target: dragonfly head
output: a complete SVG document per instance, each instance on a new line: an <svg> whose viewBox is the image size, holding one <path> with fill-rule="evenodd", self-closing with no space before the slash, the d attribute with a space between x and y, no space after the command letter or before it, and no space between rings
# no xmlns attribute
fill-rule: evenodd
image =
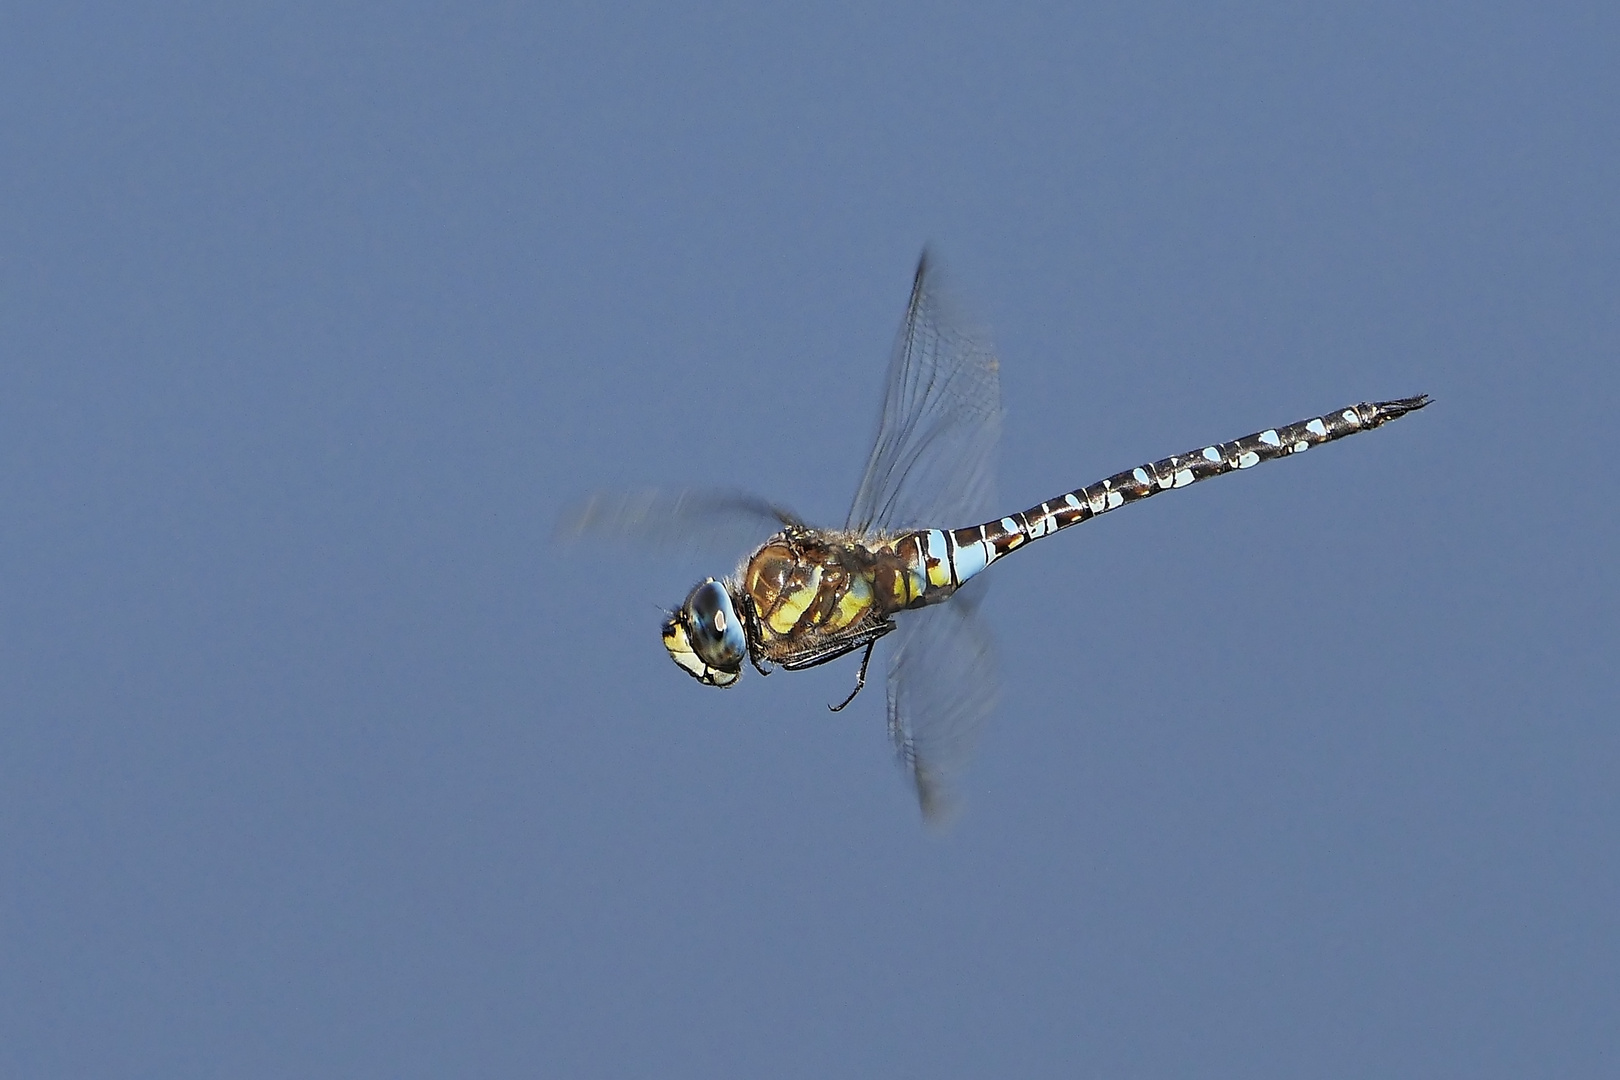
<svg viewBox="0 0 1620 1080"><path fill-rule="evenodd" d="M684 670L704 684L722 687L733 685L740 677L743 661L747 654L747 639L729 594L723 584L710 578L693 589L680 609L667 620L663 627L663 641L675 662Z"/></svg>

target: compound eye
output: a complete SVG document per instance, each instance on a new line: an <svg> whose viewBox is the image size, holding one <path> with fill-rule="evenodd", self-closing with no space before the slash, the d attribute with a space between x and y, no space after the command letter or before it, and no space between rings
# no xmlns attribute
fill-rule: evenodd
<svg viewBox="0 0 1620 1080"><path fill-rule="evenodd" d="M725 671L738 670L746 653L746 637L729 595L722 584L711 579L698 586L689 596L686 605L687 618L693 649L706 664Z"/></svg>

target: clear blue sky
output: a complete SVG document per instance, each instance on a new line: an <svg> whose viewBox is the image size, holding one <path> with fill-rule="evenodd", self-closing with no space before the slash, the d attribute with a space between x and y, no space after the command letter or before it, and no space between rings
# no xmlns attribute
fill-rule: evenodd
<svg viewBox="0 0 1620 1080"><path fill-rule="evenodd" d="M19 3L0 11L0 1074L10 1077L877 1076L1287 1077L1603 1075L1620 1061L1620 751L1614 443L1620 384L1620 19L1613 4L612 5ZM854 661L714 692L680 674L657 642L658 610L741 553L558 548L551 531L564 506L596 489L719 485L760 491L815 521L841 523L875 422L883 365L925 240L1000 346L1007 415L1000 488L1010 511L1143 461L1365 399L1431 392L1436 405L1375 434L1112 514L997 565L987 604L1005 682L950 832L925 830L887 751L879 693L833 717Z"/></svg>

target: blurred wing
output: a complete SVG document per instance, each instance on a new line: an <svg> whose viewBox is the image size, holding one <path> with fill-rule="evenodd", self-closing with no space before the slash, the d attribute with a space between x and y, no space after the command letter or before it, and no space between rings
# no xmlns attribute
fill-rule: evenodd
<svg viewBox="0 0 1620 1080"><path fill-rule="evenodd" d="M987 337L966 331L952 319L926 251L919 261L906 316L891 359L877 436L846 527L862 533L895 533L921 527L958 528L986 521L994 511L994 453L1000 435L1001 411L998 363ZM991 638L975 614L987 580L978 577L945 603L897 616L897 629L888 636L889 668L887 695L889 733L900 763L912 781L925 819L938 824L949 815L951 779L971 754L975 733L996 702L997 682Z"/></svg>
<svg viewBox="0 0 1620 1080"><path fill-rule="evenodd" d="M993 453L1000 434L1001 409L998 363L986 336L969 333L951 321L947 304L939 294L928 251L919 260L905 319L890 364L878 433L845 527L853 531L894 533L920 527L957 528L979 523L993 510Z"/></svg>
<svg viewBox="0 0 1620 1080"><path fill-rule="evenodd" d="M924 818L934 825L947 821L953 806L950 783L971 754L977 729L995 706L997 694L996 664L991 637L977 615L977 604L984 591L983 577L966 584L949 602L897 616L897 629L886 638L890 645L887 695L889 732L899 763L913 783Z"/></svg>
<svg viewBox="0 0 1620 1080"><path fill-rule="evenodd" d="M786 526L802 524L790 512L765 500L745 493L702 491L670 492L646 491L610 495L598 494L564 514L556 530L558 539L569 542L598 539L636 542L666 548L685 549L723 545L740 549L751 547Z"/></svg>

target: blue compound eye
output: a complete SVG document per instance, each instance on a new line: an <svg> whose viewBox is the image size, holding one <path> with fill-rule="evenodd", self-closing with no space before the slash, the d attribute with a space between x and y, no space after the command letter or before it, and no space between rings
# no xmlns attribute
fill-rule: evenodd
<svg viewBox="0 0 1620 1080"><path fill-rule="evenodd" d="M746 636L728 593L722 584L711 579L698 586L689 596L685 606L692 647L701 659L710 666L725 671L739 670L747 648Z"/></svg>

